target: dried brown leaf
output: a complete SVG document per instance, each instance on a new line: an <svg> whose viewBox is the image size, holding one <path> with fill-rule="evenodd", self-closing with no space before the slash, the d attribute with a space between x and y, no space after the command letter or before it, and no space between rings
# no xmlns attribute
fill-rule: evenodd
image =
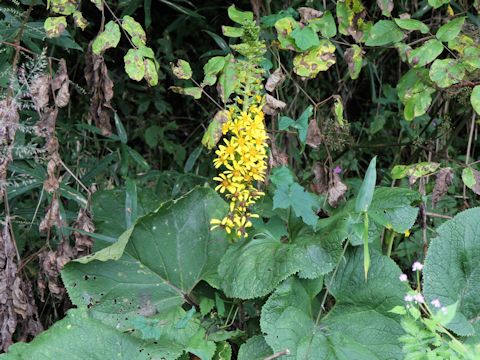
<svg viewBox="0 0 480 360"><path fill-rule="evenodd" d="M50 204L47 209L47 211L44 218L41 222L38 229L42 232L46 232L54 226L60 228L65 225L65 224L61 217L59 210L59 204L58 200L56 196L54 196Z"/></svg>
<svg viewBox="0 0 480 360"><path fill-rule="evenodd" d="M90 236L74 231L75 243L75 248L77 257L85 256L89 254L93 244L94 240ZM95 229L90 213L85 209L80 209L75 223L74 228L85 232L92 233L96 230Z"/></svg>
<svg viewBox="0 0 480 360"><path fill-rule="evenodd" d="M270 147L269 161L269 165L270 169L280 166L284 165L288 165L288 155L276 146L275 139L273 135L270 135L269 138Z"/></svg>
<svg viewBox="0 0 480 360"><path fill-rule="evenodd" d="M102 134L106 136L111 135L112 131L112 127L110 121L110 112L112 109L110 101L113 97L113 83L108 74L108 70L102 56L99 56L92 53L90 44L85 60L86 61L85 72L85 78L88 86L91 90L92 95L91 99L89 115L93 120L95 124L102 132Z"/></svg>
<svg viewBox="0 0 480 360"><path fill-rule="evenodd" d="M5 224L0 235L0 275L0 350L7 351L8 347L13 343L12 336L16 332L19 340L26 339L30 336L35 335L41 331L42 327L38 319L38 315L30 285L29 283L22 280L18 273L17 265L15 261L17 256L14 243L10 235L9 227Z"/></svg>
<svg viewBox="0 0 480 360"><path fill-rule="evenodd" d="M452 183L454 174L452 168L442 168L438 173L436 177L435 185L432 194L432 208L435 208L436 205L447 192L449 187Z"/></svg>
<svg viewBox="0 0 480 360"><path fill-rule="evenodd" d="M53 77L52 84L52 89L55 91L61 88L64 83L69 81L68 73L65 59L61 58L59 62L59 66L54 78Z"/></svg>
<svg viewBox="0 0 480 360"><path fill-rule="evenodd" d="M39 111L43 110L48 104L49 100L50 78L51 79L49 75L45 74L42 74L37 76L31 81L30 86L31 97L35 105L35 108Z"/></svg>
<svg viewBox="0 0 480 360"><path fill-rule="evenodd" d="M281 68L277 68L269 77L266 83L265 88L266 90L270 92L274 91L276 87L283 83L286 77L286 75L282 72Z"/></svg>
<svg viewBox="0 0 480 360"><path fill-rule="evenodd" d="M310 146L315 149L319 147L321 143L321 134L319 126L318 126L316 118L312 118L309 123L307 131L306 144Z"/></svg>
<svg viewBox="0 0 480 360"><path fill-rule="evenodd" d="M319 163L317 162L313 165L312 169L314 174L314 178L312 183L311 186L312 191L320 195L325 194L327 193L329 188L328 183L328 170Z"/></svg>
<svg viewBox="0 0 480 360"><path fill-rule="evenodd" d="M57 93L55 99L55 104L59 107L64 107L69 103L70 97L69 87L69 83L68 81L63 83L60 89Z"/></svg>
<svg viewBox="0 0 480 360"><path fill-rule="evenodd" d="M300 13L301 22L306 23L308 23L309 20L322 17L323 16L323 12L312 8L306 7L301 7L296 10Z"/></svg>
<svg viewBox="0 0 480 360"><path fill-rule="evenodd" d="M331 178L329 184L328 194L328 198L327 199L329 204L333 207L337 207L338 203L342 200L347 190L347 186L342 182L340 177L338 173L334 172L331 172Z"/></svg>
<svg viewBox="0 0 480 360"><path fill-rule="evenodd" d="M264 113L268 115L275 115L281 110L286 107L286 103L280 100L279 100L268 94L266 96L266 103L263 108Z"/></svg>

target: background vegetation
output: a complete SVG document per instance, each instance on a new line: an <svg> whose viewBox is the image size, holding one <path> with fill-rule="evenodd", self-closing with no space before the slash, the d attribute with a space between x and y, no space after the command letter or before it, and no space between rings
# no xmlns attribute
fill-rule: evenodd
<svg viewBox="0 0 480 360"><path fill-rule="evenodd" d="M0 3L0 193L1 197L0 290L0 347L6 359L99 358L151 359L480 359L480 259L478 121L480 110L480 2L449 0L240 1L135 0L131 1L19 0ZM214 191L217 172L213 164L220 125L215 114L244 93L237 80L248 75L245 51L260 48L261 40L267 47L256 65L265 88L262 92L269 147L267 178L257 186L267 194L251 208L257 215L247 239L210 229L210 219L224 217L228 203Z"/></svg>

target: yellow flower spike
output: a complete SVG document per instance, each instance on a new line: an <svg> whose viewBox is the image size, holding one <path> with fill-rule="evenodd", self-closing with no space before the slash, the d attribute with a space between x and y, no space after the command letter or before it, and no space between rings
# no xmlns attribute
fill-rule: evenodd
<svg viewBox="0 0 480 360"><path fill-rule="evenodd" d="M254 226L250 220L260 216L250 213L250 207L265 194L256 188L256 183L265 180L267 166L266 162L268 145L267 144L268 136L265 128L263 108L265 97L261 92L263 92L262 80L258 77L259 69L258 58L246 58L245 63L245 73L238 79L241 84L235 92L234 102L227 105L228 119L222 126L222 134L224 138L215 152L216 157L213 161L214 166L221 169L218 175L214 179L217 183L215 190L224 195L229 202L229 212L222 220L214 219L211 224L216 227L221 227L229 234L233 234L237 237L249 237L246 229Z"/></svg>

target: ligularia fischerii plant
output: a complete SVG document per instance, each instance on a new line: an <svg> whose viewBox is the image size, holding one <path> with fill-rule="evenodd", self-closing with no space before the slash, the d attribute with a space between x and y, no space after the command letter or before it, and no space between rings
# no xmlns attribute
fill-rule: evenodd
<svg viewBox="0 0 480 360"><path fill-rule="evenodd" d="M215 189L229 201L229 211L222 219L211 219L212 230L219 227L238 238L248 237L247 229L252 226L251 219L259 216L250 212L251 207L264 193L258 189L257 184L265 180L267 151L267 133L265 128L263 107L266 103L263 81L261 62L266 51L265 42L259 39L260 30L253 18L253 13L238 10L232 5L228 10L228 16L241 27L222 26L224 36L242 39L239 43L231 46L240 56L235 57L231 54L211 58L204 67L205 78L200 84L192 79L192 71L188 62L180 60L172 68L174 74L181 80L192 80L196 86L192 87L170 87L172 91L191 96L198 100L204 93L204 87L216 84L219 95L224 104L223 108L210 97L220 108L208 128L202 142L210 150L215 149L215 158L212 164L221 172L212 179L217 182Z"/></svg>
<svg viewBox="0 0 480 360"><path fill-rule="evenodd" d="M254 185L265 180L267 149L267 135L265 127L263 107L265 99L263 92L261 60L265 50L265 43L259 40L259 27L255 26L252 13L240 12L231 6L228 13L231 19L243 25L241 28L234 28L224 27L224 35L236 31L241 37L242 43L232 46L242 57L235 60L235 67L237 78L237 83L233 91L234 99L233 103L227 105L226 118L221 127L222 141L215 153L214 166L222 171L213 179L219 183L215 189L226 197L229 201L229 212L221 219L211 219L212 228L221 227L229 234L233 232L237 237L248 237L247 228L252 226L250 219L259 216L250 212L249 208L264 194Z"/></svg>

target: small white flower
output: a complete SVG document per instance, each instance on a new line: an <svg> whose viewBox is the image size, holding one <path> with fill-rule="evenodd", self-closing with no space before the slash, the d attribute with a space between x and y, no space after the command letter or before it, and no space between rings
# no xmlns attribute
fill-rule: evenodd
<svg viewBox="0 0 480 360"><path fill-rule="evenodd" d="M448 311L446 307L441 307L441 310L444 315L446 315Z"/></svg>
<svg viewBox="0 0 480 360"><path fill-rule="evenodd" d="M415 295L414 298L415 302L420 303L422 303L423 305L424 301L425 303L423 295L419 293Z"/></svg>
<svg viewBox="0 0 480 360"><path fill-rule="evenodd" d="M422 271L423 267L423 264L417 261L413 263L412 268L413 271Z"/></svg>
<svg viewBox="0 0 480 360"><path fill-rule="evenodd" d="M414 300L414 297L412 295L406 294L408 295L405 295L404 299L406 302L410 302Z"/></svg>
<svg viewBox="0 0 480 360"><path fill-rule="evenodd" d="M435 299L431 301L431 304L436 308L441 308L441 304L439 300L440 299Z"/></svg>
<svg viewBox="0 0 480 360"><path fill-rule="evenodd" d="M408 279L407 275L402 273L399 277L399 280L402 282L406 282Z"/></svg>

